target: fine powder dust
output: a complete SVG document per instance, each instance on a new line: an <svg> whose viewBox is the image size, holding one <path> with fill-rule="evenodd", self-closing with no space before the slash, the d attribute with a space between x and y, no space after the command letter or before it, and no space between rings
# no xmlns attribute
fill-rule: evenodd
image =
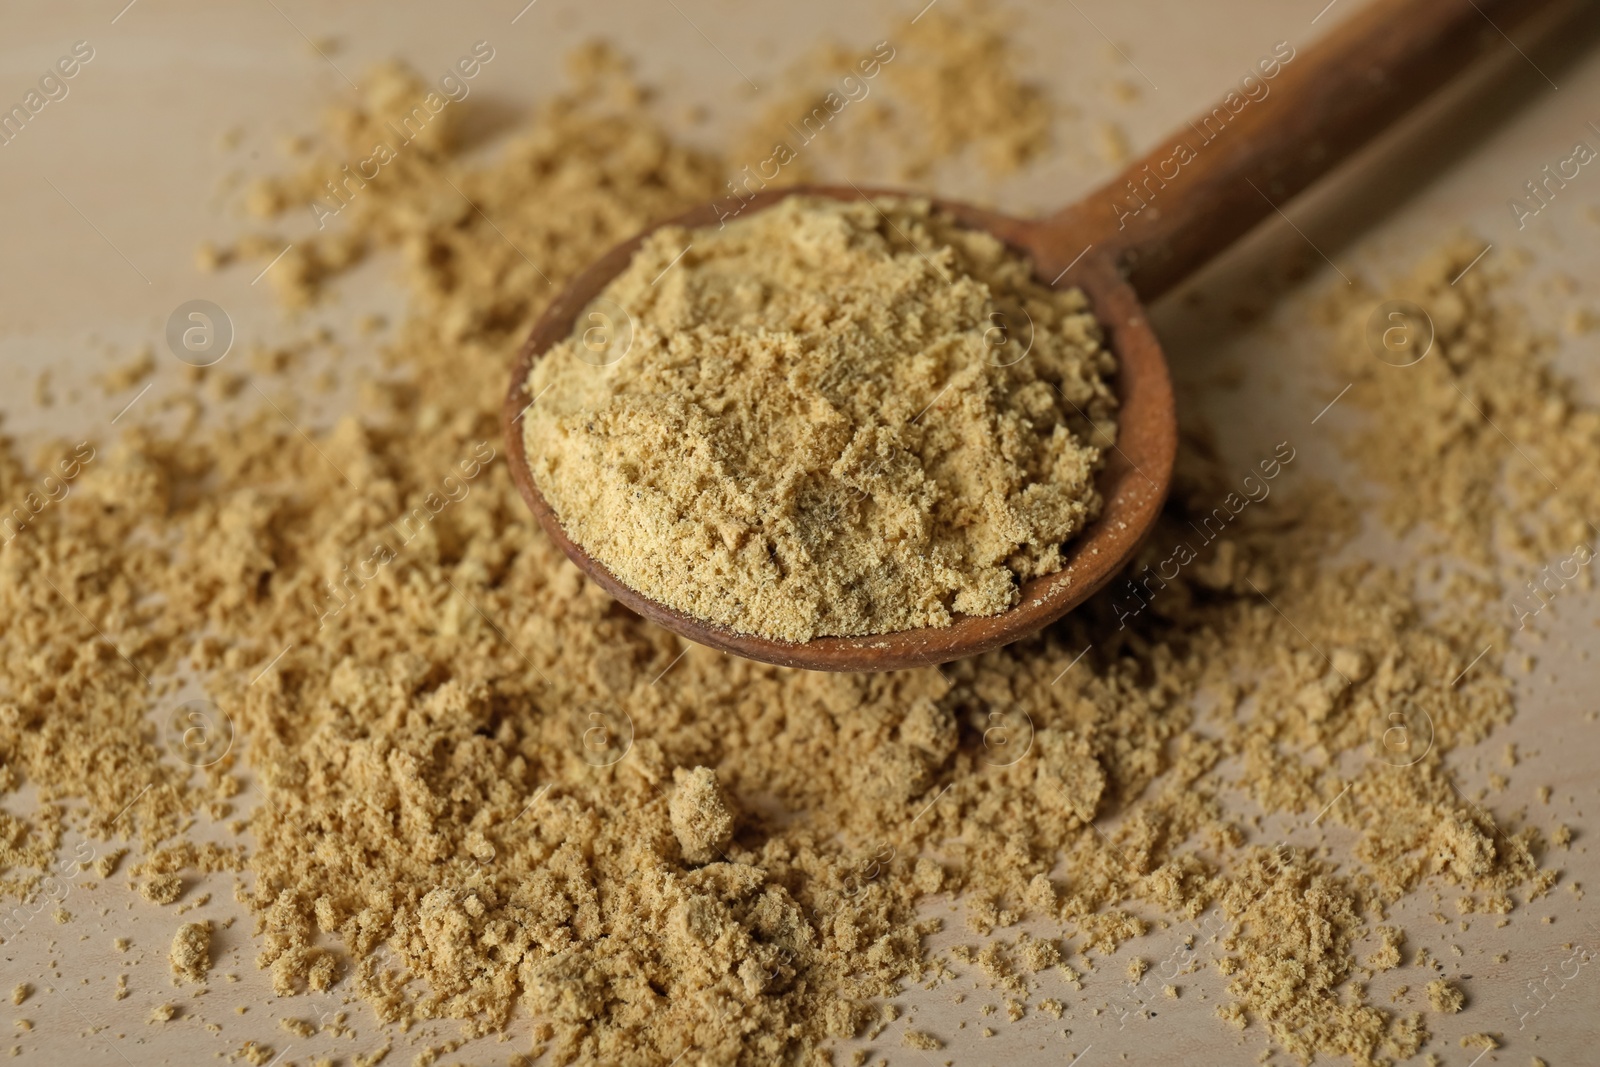
<svg viewBox="0 0 1600 1067"><path fill-rule="evenodd" d="M362 417L303 434L292 421L305 346L263 352L251 379L228 361L190 375L197 396L231 398L255 382L275 403L209 430L187 395L87 452L68 440L24 460L13 441L0 453L3 499L24 500L64 455L73 456L72 492L41 507L0 553L5 691L0 692L0 787L36 789L32 811L0 815L5 890L39 902L67 832L136 841L135 885L186 872L243 871L258 960L280 995L350 989L391 1022L446 1017L482 1034L529 1013L544 1063L828 1064L834 1039L883 1034L921 1049L951 1039L943 1019L903 1017L888 1000L908 986L974 979L1004 993L1005 1018L1098 1011L1104 995L1080 977L1133 938L1189 968L1211 959L1230 982L1221 1017L1295 1054L1377 1063L1424 1048L1434 1007L1419 983L1395 1003L1375 1003L1364 986L1407 942L1384 923L1392 905L1425 889L1454 894L1457 910L1515 923L1556 880L1537 824L1491 813L1458 789L1446 756L1508 722L1513 710L1502 662L1509 622L1490 610L1518 570L1490 569L1424 597L1404 571L1341 559L1366 511L1329 486L1286 484L1213 537L1128 620L1115 588L1033 639L937 669L845 676L784 670L695 648L621 610L564 561L521 504L493 444L510 357L557 286L618 240L719 194L728 165L665 134L616 57L596 48L579 56L572 92L549 99L488 163L458 154L448 109L429 142L401 155L319 235L296 240L269 277L292 303L326 299L341 270L379 251L402 257L412 312L382 342L390 373L364 386ZM1351 457L1381 486L1401 435L1432 406L1454 418L1429 476L1440 485L1493 485L1529 454L1566 472L1562 503L1520 516L1519 544L1562 544L1570 515L1600 513L1592 472L1600 421L1547 367L1542 347L1481 264L1450 287L1480 249L1451 247L1420 267L1408 290L1457 308L1400 407L1359 337L1376 298L1344 290L1328 309L1328 343L1359 379L1347 402ZM261 183L250 200L267 215L302 206L426 83L396 66L364 75L368 98L335 109L325 142L297 173ZM1181 451L1173 498L1133 575L1153 570L1236 490L1236 476L1192 434ZM191 770L149 724L179 704L178 672L194 671L243 744ZM262 796L237 847L192 844L191 820L224 821L245 783L243 758ZM1267 847L1257 808L1349 834L1352 848ZM1383 748L1395 708L1433 725L1426 752L1391 761ZM953 952L930 949L944 895L961 905ZM1450 538L1470 536L1481 520L1458 505L1426 516ZM1469 420L1463 393L1517 432L1520 448ZM215 255L269 260L284 244L271 233ZM203 975L198 935L182 934L179 966ZM1385 946L1364 963L1360 937L1381 928ZM336 369L338 346L310 342Z"/></svg>
<svg viewBox="0 0 1600 1067"><path fill-rule="evenodd" d="M630 587L665 605L734 630L799 642L821 635L862 635L949 624L953 614L994 615L1017 603L1019 581L1061 569L1061 546L1099 513L1094 476L1115 433L1111 358L1079 290L1054 291L1032 279L1029 265L988 234L962 228L914 200L852 202L793 197L721 227L659 229L528 377L524 435L534 479L570 537ZM594 324L618 307L625 322Z"/></svg>

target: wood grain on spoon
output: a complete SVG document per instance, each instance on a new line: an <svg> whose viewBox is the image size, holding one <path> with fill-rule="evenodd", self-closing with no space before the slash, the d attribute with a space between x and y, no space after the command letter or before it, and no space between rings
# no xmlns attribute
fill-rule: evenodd
<svg viewBox="0 0 1600 1067"><path fill-rule="evenodd" d="M796 644L729 630L665 606L628 587L569 538L531 476L520 421L531 401L525 383L533 361L570 334L578 314L627 266L649 230L618 246L574 278L541 316L516 361L502 415L512 477L536 518L572 561L616 599L642 616L699 643L755 660L833 672L890 670L940 663L992 649L1034 633L1089 597L1117 575L1154 524L1169 487L1177 436L1172 390L1163 352L1144 312L1144 303L1164 293L1420 102L1487 49L1510 47L1504 34L1533 16L1582 6L1568 0L1378 0L1332 29L1315 46L1270 56L1247 91L1235 91L1086 198L1041 221L1017 219L952 201L932 199L937 208L974 228L988 231L1029 256L1041 281L1083 289L1118 361L1119 433L1097 482L1105 502L1101 517L1065 546L1062 570L1021 583L1017 605L996 616L956 618L951 625L860 637L823 637ZM845 186L793 186L700 207L658 225L709 227L736 208L741 217L797 192L846 200L913 192Z"/></svg>

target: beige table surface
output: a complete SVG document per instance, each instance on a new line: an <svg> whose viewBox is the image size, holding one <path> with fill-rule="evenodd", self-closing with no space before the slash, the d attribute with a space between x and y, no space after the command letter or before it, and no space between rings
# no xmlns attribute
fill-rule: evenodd
<svg viewBox="0 0 1600 1067"><path fill-rule="evenodd" d="M441 67L482 38L498 50L474 91L512 115L560 81L561 55L590 35L612 39L673 104L702 103L712 116L698 135L712 140L771 94L782 69L823 38L868 47L924 1L745 5L728 0L556 0L435 3L149 0L0 6L0 103L10 107L74 41L90 41L95 57L15 142L0 148L0 430L27 441L38 433L108 440L136 389L108 396L93 377L146 343L162 354L151 388L126 418L159 417L160 401L185 389L179 367L160 350L162 325L178 303L200 297L226 306L243 341L271 338L283 325L248 270L201 276L192 265L195 244L246 230L229 178L279 169L278 137L311 129L319 109L371 61L401 55L425 70ZM1292 434L1312 470L1339 472L1327 431L1344 413L1310 424L1339 387L1318 374L1313 346L1294 343L1312 297L1343 273L1381 278L1465 227L1503 254L1524 247L1538 258L1524 298L1554 321L1574 298L1554 299L1541 280L1563 272L1580 280L1579 299L1600 310L1594 205L1600 204L1600 174L1586 172L1527 229L1518 233L1505 201L1600 120L1600 50L1591 31L1554 48L1509 42L1487 88L1459 92L1395 134L1336 181L1297 202L1194 284L1157 309L1188 413L1213 419L1224 452L1242 455ZM1439 906L1426 890L1395 911L1417 944L1449 962L1472 1002L1465 1014L1433 1023L1443 1064L1600 1064L1600 967L1574 967L1569 944L1600 945L1600 918L1565 883L1600 884L1600 858L1589 848L1597 796L1596 618L1600 597L1576 595L1541 617L1534 672L1517 680L1521 711L1513 726L1451 760L1465 789L1481 788L1509 740L1525 754L1508 789L1485 800L1493 813L1572 825L1573 847L1546 860L1564 871L1561 889L1500 928L1479 922L1466 934L1428 918ZM40 990L11 1016L35 1027L0 1037L26 1063L158 1064L231 1058L248 1039L272 1044L284 1064L393 1046L392 1064L459 1033L449 1022L393 1033L345 994L276 999L261 972L231 876L210 879L211 902L185 918L241 919L217 937L218 962L208 995L195 1000L170 987L165 953L178 918L130 893L121 877L71 891L69 924L38 920L0 946L0 989L28 980ZM1062 144L1028 173L999 182L951 169L934 179L935 190L1033 212L1074 197L1112 171L1088 142L1095 117L1114 119L1139 150L1227 87L1281 39L1303 47L1361 0L1017 1L1016 66L1082 114L1061 124ZM980 1004L999 1002L964 983L904 997L919 1025L951 1041L936 1056L902 1048L894 1029L872 1047L891 1063L1180 1063L1253 1064L1268 1046L1258 1027L1236 1034L1211 1015L1226 994L1212 967L1185 978L1185 997L1131 1012L1121 966L1090 974L1060 1023L1036 1013L1013 1025L979 1015ZM380 265L365 270L340 306L317 313L346 324L362 309L397 307L401 296ZM1312 242L1330 260L1297 289L1274 286L1276 262ZM529 1045L526 1019L502 1042L480 1039L444 1059L494 1063ZM297 1038L279 1027L278 1018L322 1019L346 1009L356 1036ZM1594 338L1569 341L1560 358L1577 378L1600 386ZM1298 841L1348 847L1348 833L1268 823ZM161 1028L145 1024L152 1007L171 999L187 1004L185 1017ZM1475 1030L1501 1034L1504 1048L1481 1056L1456 1041ZM1159 959L1178 931L1158 931L1126 952ZM1106 89L1114 79L1140 86L1140 99L1122 102ZM339 394L306 407L324 419L351 399ZM306 38L339 40L330 62L312 51ZM1537 1015L1527 985L1552 977ZM1373 996L1421 974L1402 967ZM1548 809L1534 799L1538 785L1555 788ZM120 935L135 943L126 957L111 948ZM240 131L236 148L219 146L226 130ZM111 996L123 973L131 994Z"/></svg>

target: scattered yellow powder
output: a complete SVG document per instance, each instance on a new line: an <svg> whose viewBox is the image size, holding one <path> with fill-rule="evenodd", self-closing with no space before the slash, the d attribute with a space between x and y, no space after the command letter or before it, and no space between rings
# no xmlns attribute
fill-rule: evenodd
<svg viewBox="0 0 1600 1067"><path fill-rule="evenodd" d="M825 176L857 181L876 170L897 184L924 184L939 168L970 167L975 159L990 175L1010 174L1048 152L1052 146L1052 124L1062 110L1040 86L1020 76L1005 13L978 0L953 0L895 21L884 40L862 48L827 43L804 57L789 80L799 82L797 88L779 91L752 128L733 140L728 178L718 191L746 197L774 182L797 182Z"/></svg>
<svg viewBox="0 0 1600 1067"><path fill-rule="evenodd" d="M1336 1044L1359 1059L1383 1053L1403 1058L1416 1054L1422 1039L1415 1018L1392 1015L1366 1004L1346 1002L1337 992L1353 967L1349 944L1360 925L1361 902L1351 889L1321 863L1295 849L1280 854L1252 848L1239 878L1226 889L1221 902L1224 913L1241 925L1239 970L1227 988L1237 1002L1217 1012L1242 1028L1247 1007L1263 1018L1274 1039L1292 1054L1307 1058L1316 1050Z"/></svg>
<svg viewBox="0 0 1600 1067"><path fill-rule="evenodd" d="M184 887L183 879L175 874L153 876L139 884L139 892L148 901L159 904L170 904L176 901L182 894Z"/></svg>
<svg viewBox="0 0 1600 1067"><path fill-rule="evenodd" d="M102 878L109 878L115 873L122 859L126 855L128 850L124 848L117 848L104 852L94 862L94 871Z"/></svg>
<svg viewBox="0 0 1600 1067"><path fill-rule="evenodd" d="M972 145L991 173L1007 174L1037 157L1050 146L1051 105L1039 87L1016 78L1013 43L992 7L973 0L960 5L928 11L905 26L895 39L906 51L908 60L887 69L888 79L916 116L903 124L913 136L925 136L928 144L921 150L913 144L904 154L899 173L908 178L921 177L935 162L958 157Z"/></svg>
<svg viewBox="0 0 1600 1067"><path fill-rule="evenodd" d="M1446 754L1482 740L1512 716L1502 654L1501 588L1465 582L1424 598L1401 570L1341 561L1366 511L1330 486L1276 484L1270 505L1246 511L1122 631L1115 588L1034 639L940 669L861 677L798 673L692 650L611 605L535 529L491 448L509 357L554 289L605 247L723 190L728 161L678 145L655 125L617 64L595 62L530 120L534 129L487 160L450 155L453 106L319 233L295 245L269 276L291 302L309 302L370 251L405 255L408 312L383 341L391 375L364 395L362 415L301 433L268 406L218 432L120 422L116 440L80 455L76 487L0 550L0 605L16 638L0 644L8 690L0 708L0 786L75 799L0 817L0 856L19 895L36 892L68 822L103 840L113 819L139 843L139 880L246 868L259 958L282 996L344 983L390 1023L453 1016L480 1033L537 1014L536 1037L553 1062L673 1061L694 1041L703 1062L761 1064L824 1056L830 1042L884 1025L880 1002L933 971L919 904L929 892L956 894L980 927L1005 930L1027 915L1057 925L1083 952L1108 952L1148 931L1132 911L1222 919L1231 1000L1217 1014L1306 1058L1408 1056L1422 1041L1415 1019L1374 1008L1356 976L1355 947L1378 915L1432 878L1499 914L1550 885L1530 854L1537 836L1458 794ZM1386 515L1489 568L1495 545L1568 553L1590 507L1600 421L1548 367L1540 336L1492 286L1491 259L1449 286L1481 244L1429 259L1405 286L1436 311L1437 350L1411 369L1376 366L1360 335L1376 297L1362 285L1328 302L1332 361L1356 380L1340 411L1357 468L1393 491ZM326 144L252 195L266 213L303 209L344 161L367 154L394 107L424 91L420 77L391 67L361 81L370 97L336 109ZM179 671L194 671L249 745L183 779L145 722ZM723 861L688 863L670 810L679 772L713 767L726 810L748 812ZM1159 562L1236 487L1235 474L1200 447L1184 448L1170 506L1138 567ZM1236 784L1264 809L1310 818L1349 785L1324 818L1355 838L1337 863L1260 847L1229 793ZM253 852L188 843L186 820L239 795L245 759L265 798L252 814ZM1511 477L1518 451L1463 404L1459 389L1495 410L1566 494ZM0 491L22 500L40 473L9 438L0 443ZM1027 950L984 950L981 978L1003 988L1032 974ZM1432 746L1399 759L1387 741L1397 707L1433 727ZM996 760L990 730L1013 714L1034 741L1021 760ZM295 409L294 354L267 361L260 387ZM229 253L265 265L284 245L264 236ZM618 759L598 766L585 735L598 729ZM1376 756L1349 778L1331 757Z"/></svg>
<svg viewBox="0 0 1600 1067"><path fill-rule="evenodd" d="M352 1057L352 1063L357 1067L375 1067L386 1058L390 1050L390 1046L386 1045L370 1053Z"/></svg>
<svg viewBox="0 0 1600 1067"><path fill-rule="evenodd" d="M150 376L156 369L155 354L148 345L140 349L137 354L128 361L112 368L98 376L99 383L107 393L118 393L131 388Z"/></svg>
<svg viewBox="0 0 1600 1067"><path fill-rule="evenodd" d="M1390 970L1398 966L1401 961L1400 949L1404 939L1403 931L1390 927L1381 927L1376 931L1381 941L1380 947L1367 957L1366 964L1376 971Z"/></svg>
<svg viewBox="0 0 1600 1067"><path fill-rule="evenodd" d="M246 1040L236 1056L253 1066L251 1067L265 1067L273 1061L276 1055L275 1049L269 1045L264 1045L252 1040Z"/></svg>
<svg viewBox="0 0 1600 1067"><path fill-rule="evenodd" d="M179 1009L176 1004L164 1003L153 1008L148 1019L148 1024L164 1023L170 1021L178 1015Z"/></svg>
<svg viewBox="0 0 1600 1067"><path fill-rule="evenodd" d="M524 436L534 479L570 537L629 586L668 606L731 629L794 641L948 625L954 614L993 615L1017 603L1019 581L1060 569L1061 547L1099 513L1094 476L1114 432L1111 358L1080 291L1053 291L1032 278L1029 266L989 235L960 228L917 201L842 202L799 195L719 228L659 230L529 374Z"/></svg>

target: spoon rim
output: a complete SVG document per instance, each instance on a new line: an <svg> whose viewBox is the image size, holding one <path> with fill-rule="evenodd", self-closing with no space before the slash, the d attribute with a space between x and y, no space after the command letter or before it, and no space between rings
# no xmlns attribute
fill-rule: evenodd
<svg viewBox="0 0 1600 1067"><path fill-rule="evenodd" d="M1176 448L1175 404L1165 358L1141 302L1110 256L1087 250L1049 283L1054 288L1081 288L1118 364L1111 384L1118 401L1117 437L1095 479L1103 500L1099 516L1063 545L1063 566L1055 572L1020 582L1017 605L992 616L956 615L949 625L858 636L825 636L798 643L737 631L660 603L627 585L571 538L534 481L520 421L532 406L526 386L534 361L570 333L578 316L628 264L646 237L664 227L702 228L795 195L812 195L847 201L885 198L922 199L963 224L989 232L1031 259L1037 279L1057 265L1062 233L962 203L900 191L824 185L800 185L705 204L651 226L615 246L573 278L544 310L517 354L501 417L512 479L539 524L578 568L631 611L692 641L739 656L781 666L828 671L884 671L939 664L985 652L1030 635L1060 618L1112 580L1148 534L1168 492ZM721 210L736 202L738 213Z"/></svg>

